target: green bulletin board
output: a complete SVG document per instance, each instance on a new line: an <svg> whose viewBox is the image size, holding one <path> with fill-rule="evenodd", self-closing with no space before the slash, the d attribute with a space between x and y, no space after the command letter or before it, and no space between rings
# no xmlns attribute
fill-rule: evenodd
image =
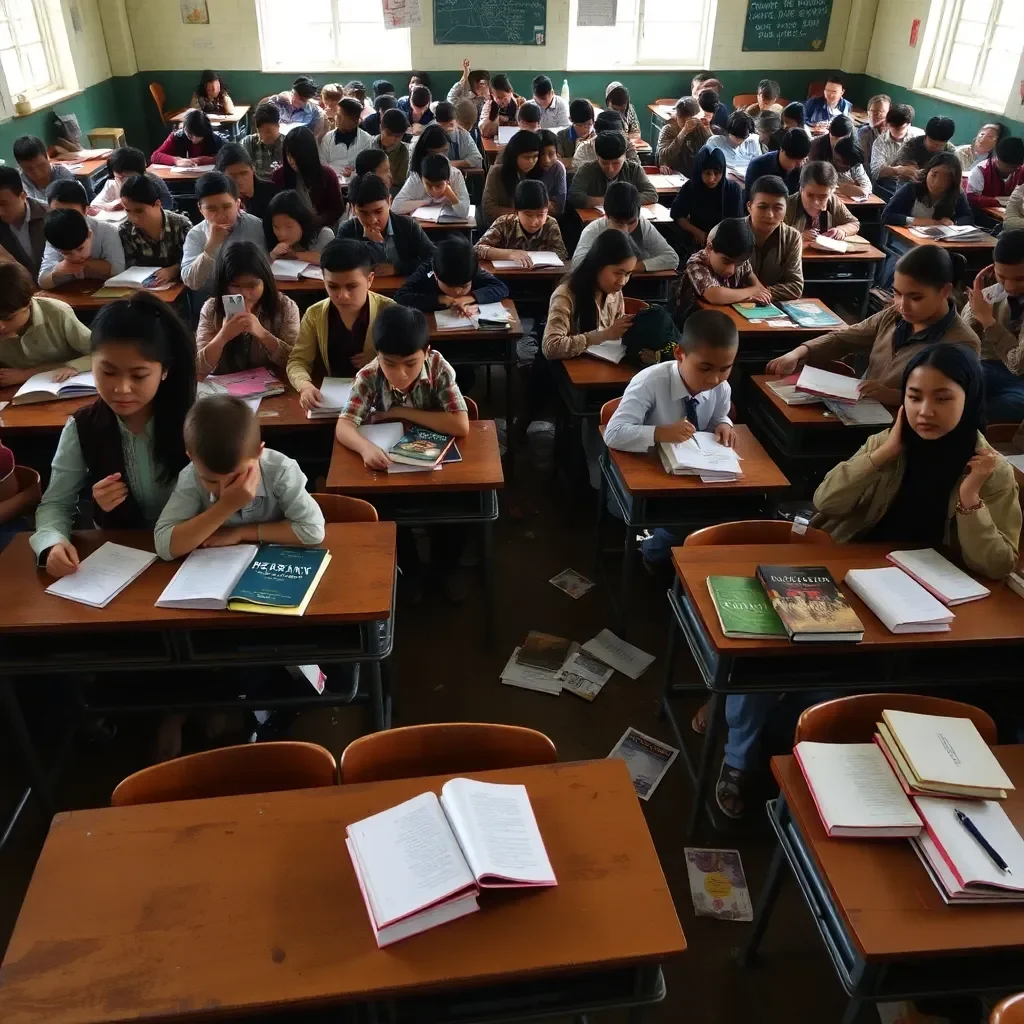
<svg viewBox="0 0 1024 1024"><path fill-rule="evenodd" d="M546 0L434 0L434 44L544 45L546 41Z"/></svg>
<svg viewBox="0 0 1024 1024"><path fill-rule="evenodd" d="M742 46L742 51L822 51L825 47L832 8L832 0L748 0L747 13Z"/></svg>

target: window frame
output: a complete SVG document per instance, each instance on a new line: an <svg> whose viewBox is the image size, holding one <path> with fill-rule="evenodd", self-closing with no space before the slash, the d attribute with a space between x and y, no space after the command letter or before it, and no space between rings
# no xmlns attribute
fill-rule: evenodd
<svg viewBox="0 0 1024 1024"><path fill-rule="evenodd" d="M32 102L60 91L64 88L61 64L58 58L54 42L51 21L52 12L45 0L28 0L34 15L49 75L49 81L42 87L30 87L23 90L27 99ZM9 0L0 0L0 4L4 5L8 21L11 25L12 48L17 52L20 62L22 46L14 37L13 26L14 20L6 10L6 5ZM10 87L0 64L0 74L3 78L4 93L12 99L15 93Z"/></svg>

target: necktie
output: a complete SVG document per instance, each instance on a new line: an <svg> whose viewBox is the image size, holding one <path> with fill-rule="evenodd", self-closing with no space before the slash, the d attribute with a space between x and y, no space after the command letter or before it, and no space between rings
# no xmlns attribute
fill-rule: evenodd
<svg viewBox="0 0 1024 1024"><path fill-rule="evenodd" d="M686 419L692 423L694 427L699 429L697 410L697 401L695 397L689 396L684 399L685 415Z"/></svg>

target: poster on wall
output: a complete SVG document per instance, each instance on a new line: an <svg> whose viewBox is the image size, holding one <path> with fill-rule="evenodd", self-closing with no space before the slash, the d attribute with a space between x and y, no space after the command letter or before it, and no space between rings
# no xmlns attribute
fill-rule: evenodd
<svg viewBox="0 0 1024 1024"><path fill-rule="evenodd" d="M385 28L392 29L415 27L422 24L422 13L420 0L382 0Z"/></svg>
<svg viewBox="0 0 1024 1024"><path fill-rule="evenodd" d="M609 27L616 25L617 15L617 0L578 0L577 26L590 27Z"/></svg>
<svg viewBox="0 0 1024 1024"><path fill-rule="evenodd" d="M789 52L794 51L821 51L825 49L832 8L832 0L748 0L746 19L742 47L743 51Z"/></svg>
<svg viewBox="0 0 1024 1024"><path fill-rule="evenodd" d="M209 24L209 17L208 6L206 0L181 0L180 4L181 16L182 22L189 25L202 25Z"/></svg>

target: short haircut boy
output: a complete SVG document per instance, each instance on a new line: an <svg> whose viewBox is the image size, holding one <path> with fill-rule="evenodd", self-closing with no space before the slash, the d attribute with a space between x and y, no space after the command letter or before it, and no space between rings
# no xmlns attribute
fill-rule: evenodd
<svg viewBox="0 0 1024 1024"><path fill-rule="evenodd" d="M133 174L124 181L120 189L120 198L151 206L161 200L161 195L154 182L144 174Z"/></svg>
<svg viewBox="0 0 1024 1024"><path fill-rule="evenodd" d="M540 123L542 119L542 113L540 108L536 103L530 102L526 102L518 108L517 120L530 123Z"/></svg>
<svg viewBox="0 0 1024 1024"><path fill-rule="evenodd" d="M327 244L322 252L320 265L323 271L331 273L342 273L361 269L368 276L375 264L372 251L366 244L359 240L336 238Z"/></svg>
<svg viewBox="0 0 1024 1024"><path fill-rule="evenodd" d="M425 86L420 85L413 88L410 94L410 101L411 105L418 108L429 107L431 100L431 91Z"/></svg>
<svg viewBox="0 0 1024 1024"><path fill-rule="evenodd" d="M865 163L865 154L852 136L848 136L838 140L833 147L833 156L841 159L851 168Z"/></svg>
<svg viewBox="0 0 1024 1024"><path fill-rule="evenodd" d="M433 262L434 273L437 280L446 285L457 287L470 283L478 270L478 259L471 244L463 235L456 235L442 240L437 244Z"/></svg>
<svg viewBox="0 0 1024 1024"><path fill-rule="evenodd" d="M241 399L230 395L215 395L198 400L191 406L184 423L184 443L189 455L213 473L226 474L234 472L243 460L258 457L260 450L260 427L254 411Z"/></svg>
<svg viewBox="0 0 1024 1024"><path fill-rule="evenodd" d="M755 241L752 229L746 218L725 218L720 222L715 231L711 244L712 251L728 258L737 264L749 259L753 253L755 245Z"/></svg>
<svg viewBox="0 0 1024 1024"><path fill-rule="evenodd" d="M830 83L836 84L840 86L845 90L846 86L845 78L837 71L833 71L829 73L825 83L826 85Z"/></svg>
<svg viewBox="0 0 1024 1024"><path fill-rule="evenodd" d="M900 127L912 123L914 117L916 112L912 106L908 104L893 104L890 108L886 116L886 124L896 127Z"/></svg>
<svg viewBox="0 0 1024 1024"><path fill-rule="evenodd" d="M1000 140L995 147L995 155L998 160L1013 167L1018 167L1024 164L1024 142L1021 138L1009 136Z"/></svg>
<svg viewBox="0 0 1024 1024"><path fill-rule="evenodd" d="M853 135L854 123L850 118L844 115L837 115L829 122L828 134L833 137L839 138Z"/></svg>
<svg viewBox="0 0 1024 1024"><path fill-rule="evenodd" d="M605 131L598 134L594 144L595 153L598 158L608 160L614 160L625 156L627 148L627 139L619 132Z"/></svg>
<svg viewBox="0 0 1024 1024"><path fill-rule="evenodd" d="M788 198L789 192L788 187L781 177L774 175L765 175L755 180L750 190L750 199L752 200L756 194L763 194L779 196Z"/></svg>
<svg viewBox="0 0 1024 1024"><path fill-rule="evenodd" d="M454 105L446 100L442 100L437 103L434 113L436 121L443 124L455 120L455 109Z"/></svg>
<svg viewBox="0 0 1024 1024"><path fill-rule="evenodd" d="M719 104L719 93L713 89L703 89L698 96L698 103L702 111L709 113L715 113Z"/></svg>
<svg viewBox="0 0 1024 1024"><path fill-rule="evenodd" d="M738 330L732 320L724 313L719 310L697 309L689 315L683 325L679 345L685 353L690 354L700 347L708 347L718 349L738 348L739 340Z"/></svg>
<svg viewBox="0 0 1024 1024"><path fill-rule="evenodd" d="M241 164L253 169L254 165L252 159L247 150L241 145L237 143L225 143L218 152L215 159L215 166L218 171L224 172L229 167Z"/></svg>
<svg viewBox="0 0 1024 1024"><path fill-rule="evenodd" d="M387 93L376 98L373 105L376 112L382 116L385 111L397 108L397 98L391 93Z"/></svg>
<svg viewBox="0 0 1024 1024"><path fill-rule="evenodd" d="M804 159L810 154L811 141L806 132L796 129L785 131L782 138L780 149L789 159Z"/></svg>
<svg viewBox="0 0 1024 1024"><path fill-rule="evenodd" d="M389 189L383 179L372 171L360 173L351 181L349 188L349 201L353 207L366 206L379 201L386 201L390 195ZM375 151L369 150L361 153L359 157ZM358 157L357 159L357 173L358 171ZM321 257L321 266L323 262Z"/></svg>
<svg viewBox="0 0 1024 1024"><path fill-rule="evenodd" d="M737 138L745 139L751 134L752 128L752 120L744 111L736 110L731 113L727 120L725 129L728 134Z"/></svg>
<svg viewBox="0 0 1024 1024"><path fill-rule="evenodd" d="M85 211L88 205L88 196L84 186L77 179L59 179L50 183L45 192L47 205L57 202L74 205Z"/></svg>
<svg viewBox="0 0 1024 1024"><path fill-rule="evenodd" d="M475 127L478 121L479 113L476 103L470 99L462 99L457 102L455 106L455 114L456 118L461 125ZM436 113L434 118L438 119Z"/></svg>
<svg viewBox="0 0 1024 1024"><path fill-rule="evenodd" d="M436 182L449 181L451 177L451 166L447 156L434 153L426 156L423 160L421 168L421 178L425 181Z"/></svg>
<svg viewBox="0 0 1024 1024"><path fill-rule="evenodd" d="M955 132L955 124L953 120L947 117L940 117L936 116L929 119L926 125L925 132L926 137L936 141L946 143L952 138Z"/></svg>
<svg viewBox="0 0 1024 1024"><path fill-rule="evenodd" d="M799 187L802 189L808 185L815 185L834 188L838 185L838 174L835 167L830 163L823 161L811 161L804 164L801 169L799 179Z"/></svg>
<svg viewBox="0 0 1024 1024"><path fill-rule="evenodd" d="M532 85L533 95L540 97L550 96L553 91L553 85L551 80L548 76L540 74L533 79Z"/></svg>
<svg viewBox="0 0 1024 1024"><path fill-rule="evenodd" d="M299 97L308 101L316 97L319 93L319 89L314 81L311 77L302 75L293 80L292 89Z"/></svg>
<svg viewBox="0 0 1024 1024"><path fill-rule="evenodd" d="M610 110L602 110L597 116L594 122L594 126L595 132L599 134L604 131L612 131L625 134L625 123L621 115L618 111Z"/></svg>
<svg viewBox="0 0 1024 1024"><path fill-rule="evenodd" d="M29 305L35 290L35 283L30 273L22 264L12 261L0 263L0 319L8 319L20 310Z"/></svg>
<svg viewBox="0 0 1024 1024"><path fill-rule="evenodd" d="M395 95L395 89L394 84L387 80L379 79L372 83L373 94L375 100L380 97L386 95Z"/></svg>
<svg viewBox="0 0 1024 1024"><path fill-rule="evenodd" d="M1008 231L1004 231L997 239L993 252L993 262L1008 265L1014 265L1024 263L1024 228Z"/></svg>
<svg viewBox="0 0 1024 1024"><path fill-rule="evenodd" d="M26 135L15 138L12 148L15 160L20 163L29 161L41 156L47 156L47 150L45 144L38 137Z"/></svg>
<svg viewBox="0 0 1024 1024"><path fill-rule="evenodd" d="M196 187L196 200L199 204L203 199L222 194L229 194L236 199L240 196L237 184L225 174L219 171L212 171L204 174L198 179Z"/></svg>
<svg viewBox="0 0 1024 1024"><path fill-rule="evenodd" d="M11 192L16 196L23 194L25 190L23 181L20 174L14 167L8 166L0 166L0 190L6 190Z"/></svg>
<svg viewBox="0 0 1024 1024"><path fill-rule="evenodd" d="M513 92L510 80L506 74L502 73L496 73L491 80L491 87L493 91L500 92Z"/></svg>
<svg viewBox="0 0 1024 1024"><path fill-rule="evenodd" d="M794 121L801 126L805 124L805 108L803 103L798 101L793 101L785 106L782 113L783 119Z"/></svg>
<svg viewBox="0 0 1024 1024"><path fill-rule="evenodd" d="M524 179L517 184L514 195L514 207L516 211L524 210L529 211L547 209L549 204L549 193L544 183L540 180Z"/></svg>
<svg viewBox="0 0 1024 1024"><path fill-rule="evenodd" d="M406 357L429 348L429 325L425 315L419 310L393 303L385 306L378 312L373 325L372 338L375 350L379 354Z"/></svg>
<svg viewBox="0 0 1024 1024"><path fill-rule="evenodd" d="M348 95L357 99L362 103L366 98L367 93L365 85L361 80L352 80L344 85L344 92Z"/></svg>
<svg viewBox="0 0 1024 1024"><path fill-rule="evenodd" d="M357 155L354 167L354 173L356 177L366 174L374 174L379 166L389 160L387 154L380 148L372 147L362 151Z"/></svg>
<svg viewBox="0 0 1024 1024"><path fill-rule="evenodd" d="M613 182L607 189L604 200L605 217L621 222L628 222L639 218L641 205L639 193L636 187L632 183L626 182Z"/></svg>
<svg viewBox="0 0 1024 1024"><path fill-rule="evenodd" d="M253 117L254 128L258 129L262 125L280 123L280 109L276 104L269 102L262 102L257 105Z"/></svg>
<svg viewBox="0 0 1024 1024"><path fill-rule="evenodd" d="M347 118L352 119L358 122L361 117L363 110L362 104L354 98L350 97L345 97L340 100L339 107L339 111L347 116Z"/></svg>
<svg viewBox="0 0 1024 1024"><path fill-rule="evenodd" d="M343 93L342 87L336 83L330 83L324 85L321 90L321 99L327 102L338 102L342 99Z"/></svg>
<svg viewBox="0 0 1024 1024"><path fill-rule="evenodd" d="M111 174L144 174L147 166L145 155L142 151L134 147L123 146L114 149L108 159L108 168Z"/></svg>
<svg viewBox="0 0 1024 1024"><path fill-rule="evenodd" d="M394 135L403 136L409 130L410 124L407 115L401 110L393 107L384 111L380 116L380 124L382 129L386 129L390 134Z"/></svg>
<svg viewBox="0 0 1024 1024"><path fill-rule="evenodd" d="M594 109L592 104L586 99L578 98L571 101L569 105L569 116L571 124L583 124L594 119Z"/></svg>
<svg viewBox="0 0 1024 1024"><path fill-rule="evenodd" d="M769 79L761 79L758 84L757 92L759 96L773 102L778 99L780 92L780 86L776 81Z"/></svg>
<svg viewBox="0 0 1024 1024"><path fill-rule="evenodd" d="M73 250L84 244L88 237L90 229L84 215L77 210L61 208L48 212L44 221L44 234L47 241L58 251L64 252Z"/></svg>

